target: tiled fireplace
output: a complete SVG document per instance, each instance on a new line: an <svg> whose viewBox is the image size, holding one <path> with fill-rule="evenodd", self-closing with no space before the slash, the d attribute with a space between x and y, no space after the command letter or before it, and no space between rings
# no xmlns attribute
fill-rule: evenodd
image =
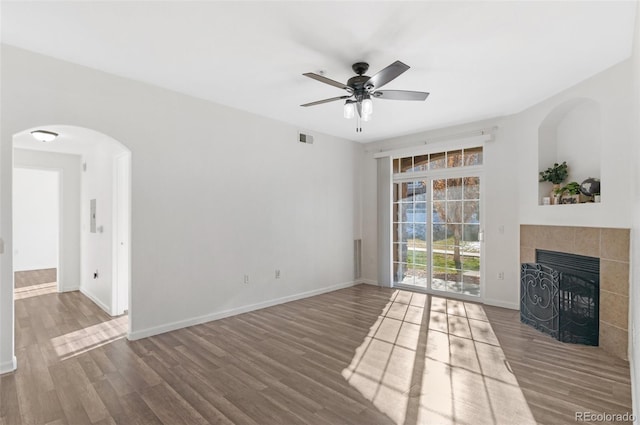
<svg viewBox="0 0 640 425"><path fill-rule="evenodd" d="M600 258L600 302L599 325L599 345L607 351L623 359L627 359L629 298L629 243L630 233L629 229L531 225L520 225L520 263L534 263L537 249L567 253Z"/></svg>

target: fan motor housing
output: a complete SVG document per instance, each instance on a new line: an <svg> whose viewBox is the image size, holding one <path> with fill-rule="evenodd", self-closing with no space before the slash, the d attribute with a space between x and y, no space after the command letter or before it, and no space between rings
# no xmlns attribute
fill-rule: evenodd
<svg viewBox="0 0 640 425"><path fill-rule="evenodd" d="M365 75L359 75L350 78L347 83L349 87L353 88L355 94L356 93L364 91L366 82L369 81L370 77Z"/></svg>

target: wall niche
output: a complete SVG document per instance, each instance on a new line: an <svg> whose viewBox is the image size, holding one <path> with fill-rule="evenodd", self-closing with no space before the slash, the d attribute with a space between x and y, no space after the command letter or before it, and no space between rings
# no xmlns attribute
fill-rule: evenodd
<svg viewBox="0 0 640 425"><path fill-rule="evenodd" d="M601 117L600 106L597 101L586 98L576 98L565 102L555 107L544 119L539 126L538 145L538 171L543 171L557 163L568 162L568 176L562 184L563 185L574 181L580 183L589 177L601 179ZM551 197L552 187L551 182L539 182L538 204L542 205L544 197ZM588 199L581 196L583 202Z"/></svg>

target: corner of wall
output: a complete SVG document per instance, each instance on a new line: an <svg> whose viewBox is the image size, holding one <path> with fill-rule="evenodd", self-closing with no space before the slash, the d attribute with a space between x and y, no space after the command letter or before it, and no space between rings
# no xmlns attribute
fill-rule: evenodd
<svg viewBox="0 0 640 425"><path fill-rule="evenodd" d="M5 363L0 363L0 375L13 372L17 369L17 359L14 355L12 361L4 362Z"/></svg>

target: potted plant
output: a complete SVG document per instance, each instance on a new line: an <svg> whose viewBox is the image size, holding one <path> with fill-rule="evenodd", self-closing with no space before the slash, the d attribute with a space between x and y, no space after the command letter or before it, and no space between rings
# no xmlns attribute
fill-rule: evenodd
<svg viewBox="0 0 640 425"><path fill-rule="evenodd" d="M539 173L540 177L540 182L548 181L555 185L561 184L568 176L568 166L565 160L562 164L554 163L554 165L545 170Z"/></svg>
<svg viewBox="0 0 640 425"><path fill-rule="evenodd" d="M580 188L580 184L574 181L565 185L562 192L567 194L562 196L562 204L572 204L579 203Z"/></svg>
<svg viewBox="0 0 640 425"><path fill-rule="evenodd" d="M560 184L566 179L568 175L568 166L565 160L562 164L554 163L554 165L539 173L539 181L543 182L547 181L553 183L553 188L551 194L552 204L557 204L560 198L560 196L564 191Z"/></svg>

